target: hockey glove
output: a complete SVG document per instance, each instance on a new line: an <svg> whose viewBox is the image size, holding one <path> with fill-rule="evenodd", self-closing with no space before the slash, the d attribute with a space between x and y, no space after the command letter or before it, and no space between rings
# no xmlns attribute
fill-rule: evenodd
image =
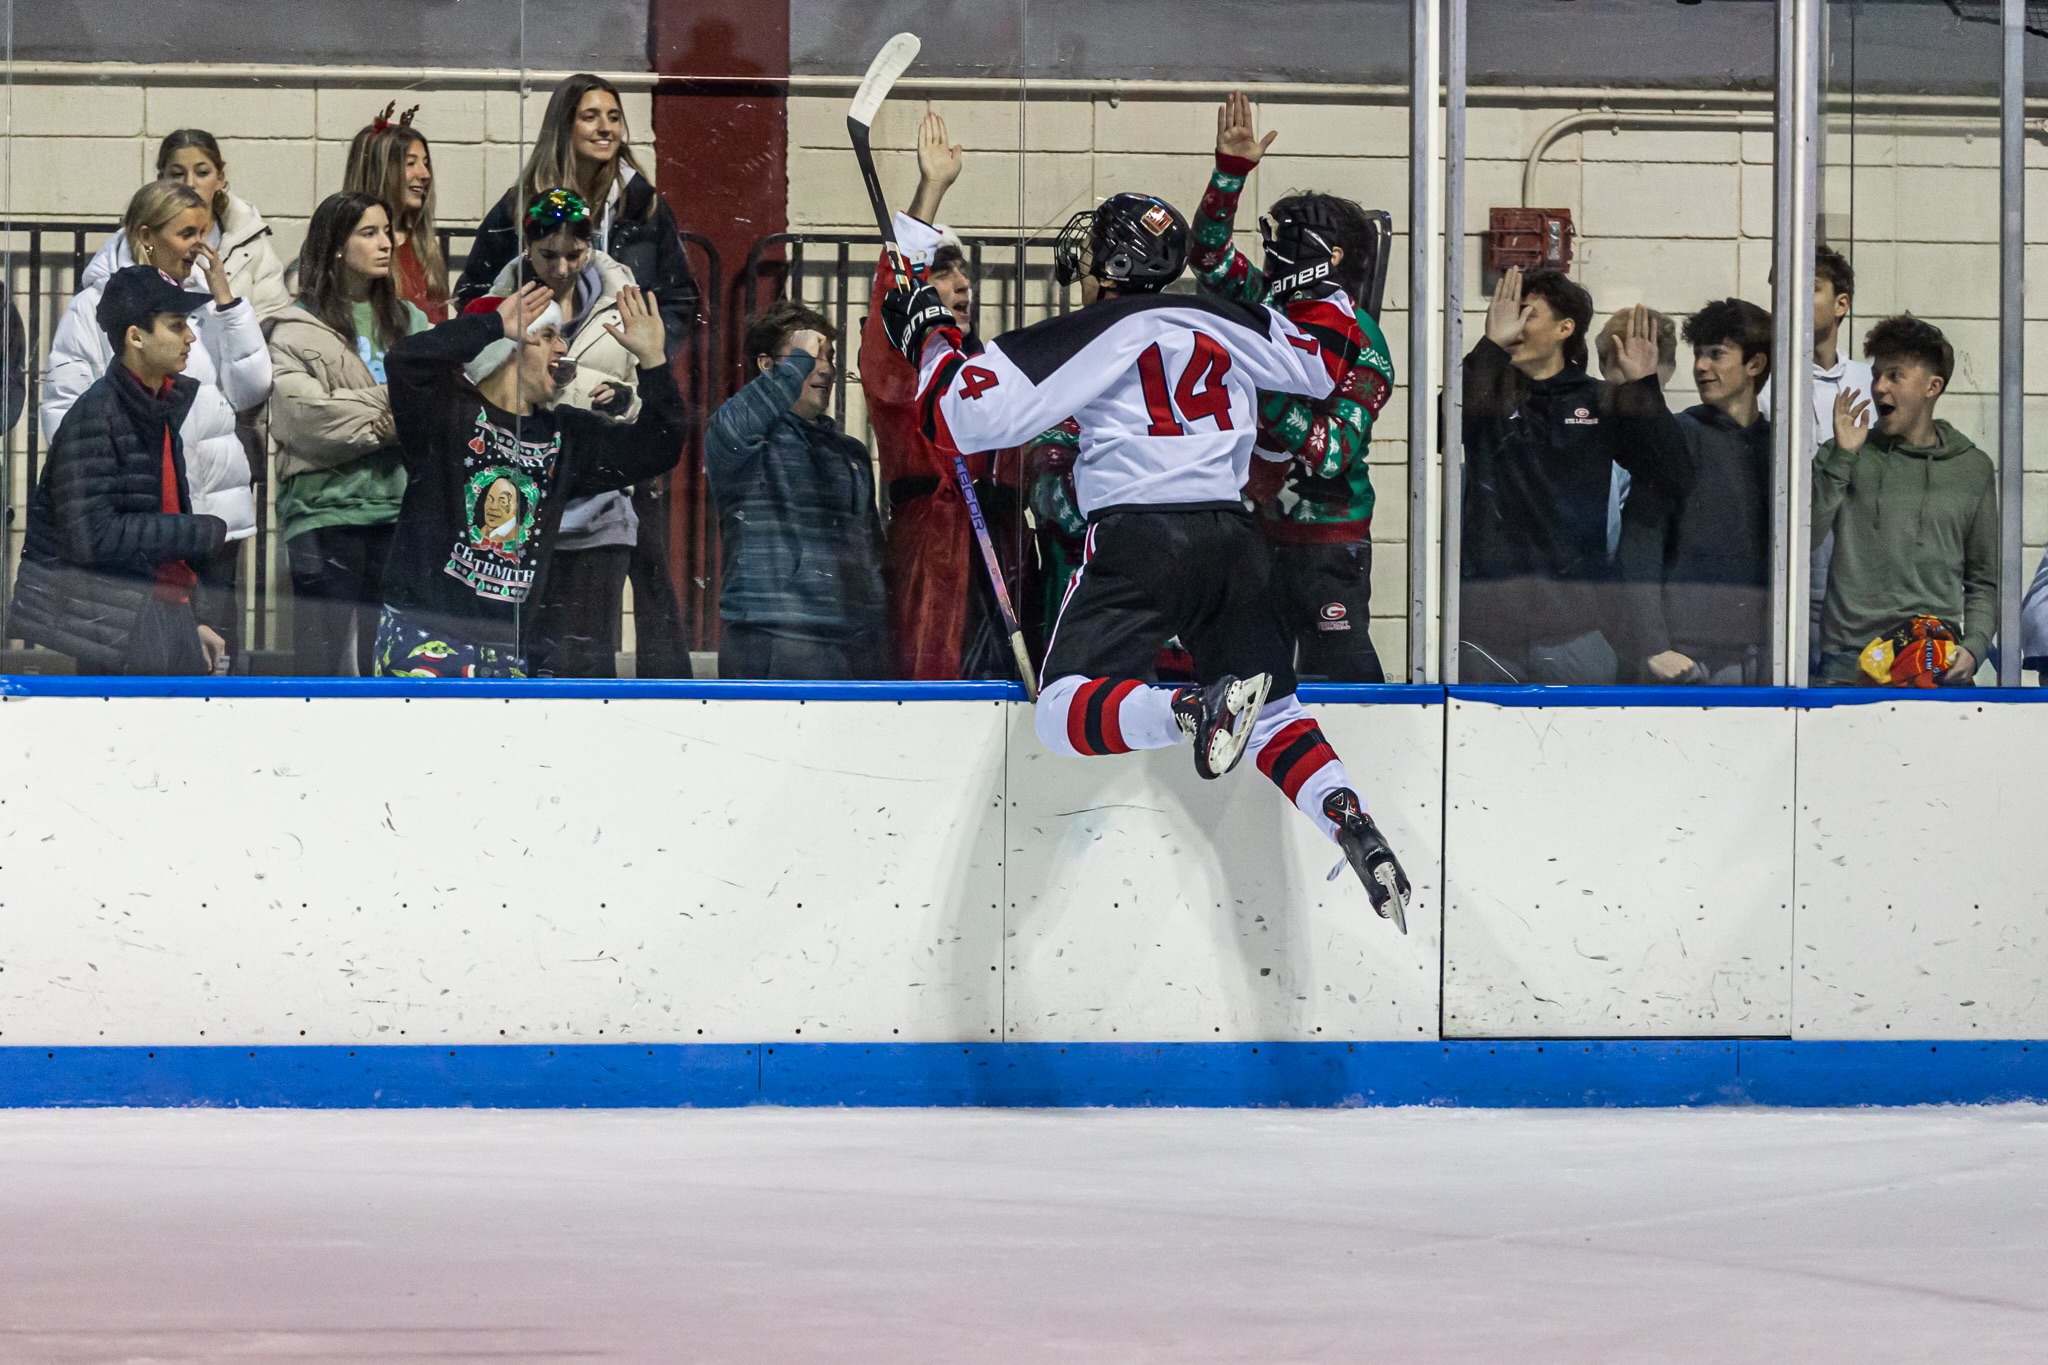
<svg viewBox="0 0 2048 1365"><path fill-rule="evenodd" d="M898 285L884 296L881 304L883 329L893 347L907 358L913 367L920 366L926 343L931 336L942 329L951 329L953 344L959 345L959 335L953 314L940 299L935 289L927 284L910 285L906 283Z"/></svg>

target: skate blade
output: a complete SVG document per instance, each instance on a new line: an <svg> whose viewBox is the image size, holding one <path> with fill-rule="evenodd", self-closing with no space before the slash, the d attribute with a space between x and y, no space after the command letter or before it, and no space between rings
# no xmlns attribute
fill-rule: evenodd
<svg viewBox="0 0 2048 1365"><path fill-rule="evenodd" d="M1374 878L1386 892L1388 897L1386 910L1375 910L1383 918L1390 919L1402 935L1407 935L1408 931L1405 918L1405 901L1392 877L1391 869L1382 868ZM1340 859L1326 876L1326 881L1334 881L1350 868L1348 859Z"/></svg>
<svg viewBox="0 0 2048 1365"><path fill-rule="evenodd" d="M1402 935L1406 936L1408 932L1405 917L1405 899L1399 890L1391 868L1383 865L1376 874L1376 878L1388 896L1385 909L1380 912L1382 916L1391 920Z"/></svg>

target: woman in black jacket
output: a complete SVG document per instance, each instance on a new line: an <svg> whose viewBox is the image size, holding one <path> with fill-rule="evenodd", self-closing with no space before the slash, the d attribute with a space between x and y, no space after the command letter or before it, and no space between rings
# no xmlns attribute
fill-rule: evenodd
<svg viewBox="0 0 2048 1365"><path fill-rule="evenodd" d="M572 189L591 207L595 227L593 246L633 272L637 286L655 295L665 327L671 359L693 333L700 306L699 288L690 272L672 209L648 177L632 149L619 93L611 83L591 73L567 76L554 91L520 181L491 208L479 229L455 293L459 307L490 294L496 277L522 250L520 225L523 208L556 187Z"/></svg>
<svg viewBox="0 0 2048 1365"><path fill-rule="evenodd" d="M702 299L689 267L672 209L648 177L633 151L618 89L601 77L586 73L567 76L554 90L531 154L518 183L491 208L478 231L455 295L460 308L491 294L496 277L523 251L521 221L525 207L556 187L572 189L591 207L595 225L592 246L631 271L636 284L654 296L665 327L667 352L671 362L696 332ZM641 678L689 678L691 671L669 559L669 509L664 478L635 489L633 503L640 527L628 569L633 590L636 675Z"/></svg>

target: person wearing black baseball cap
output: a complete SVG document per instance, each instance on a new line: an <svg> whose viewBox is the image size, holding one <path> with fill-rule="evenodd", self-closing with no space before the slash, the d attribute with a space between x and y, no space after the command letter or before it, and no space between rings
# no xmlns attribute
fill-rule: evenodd
<svg viewBox="0 0 2048 1365"><path fill-rule="evenodd" d="M118 360L77 399L55 434L41 478L30 499L27 533L11 619L13 632L25 640L73 656L81 673L211 674L225 653L222 636L198 622L191 600L198 578L191 564L222 546L228 529L221 517L192 514L180 428L199 386L182 374L195 340L187 317L210 301L210 295L186 291L154 266L136 265L115 271L105 286L94 313Z"/></svg>
<svg viewBox="0 0 2048 1365"><path fill-rule="evenodd" d="M94 314L114 349L134 375L155 389L182 370L192 347L192 332L184 320L211 300L208 294L188 291L155 266L135 265L119 269L110 276Z"/></svg>

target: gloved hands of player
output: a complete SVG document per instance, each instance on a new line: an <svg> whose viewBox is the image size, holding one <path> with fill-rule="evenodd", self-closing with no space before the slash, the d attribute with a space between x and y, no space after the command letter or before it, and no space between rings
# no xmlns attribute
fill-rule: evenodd
<svg viewBox="0 0 2048 1365"><path fill-rule="evenodd" d="M881 303L883 329L893 347L907 358L914 367L920 364L927 339L939 328L956 326L954 316L941 300L936 290L928 284L902 282L885 295Z"/></svg>

